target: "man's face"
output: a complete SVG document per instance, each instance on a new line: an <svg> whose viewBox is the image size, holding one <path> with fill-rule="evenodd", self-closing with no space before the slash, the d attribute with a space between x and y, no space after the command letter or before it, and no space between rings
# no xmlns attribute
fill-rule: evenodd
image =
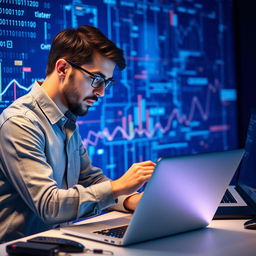
<svg viewBox="0 0 256 256"><path fill-rule="evenodd" d="M86 73L81 70L75 68L70 65L70 71L65 82L63 86L63 96L66 107L72 112L76 115L81 116L86 115L89 109L98 99L98 97L103 97L105 92L104 84L99 88L95 88L91 87L92 79L89 74ZM92 63L83 65L81 67L94 74L99 74L103 75L107 79L112 77L115 66L115 63L111 60L95 52L93 56Z"/></svg>

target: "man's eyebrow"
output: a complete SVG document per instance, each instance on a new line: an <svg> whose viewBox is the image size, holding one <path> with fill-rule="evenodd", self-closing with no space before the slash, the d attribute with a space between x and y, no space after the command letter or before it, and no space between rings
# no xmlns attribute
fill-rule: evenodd
<svg viewBox="0 0 256 256"><path fill-rule="evenodd" d="M91 73L99 75L104 78L106 78L106 76L102 73L99 71L93 71L95 72L91 72Z"/></svg>
<svg viewBox="0 0 256 256"><path fill-rule="evenodd" d="M95 72L91 72L91 73L99 75L105 79L106 77L104 74L99 71L93 71ZM110 77L107 79L112 79L113 77L114 76Z"/></svg>

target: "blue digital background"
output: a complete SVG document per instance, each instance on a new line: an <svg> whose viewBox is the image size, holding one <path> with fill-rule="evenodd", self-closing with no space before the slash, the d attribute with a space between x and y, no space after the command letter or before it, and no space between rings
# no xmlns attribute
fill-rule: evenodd
<svg viewBox="0 0 256 256"><path fill-rule="evenodd" d="M64 0L41 1L27 0L0 0L0 112L17 98L26 93L34 81L44 79L47 58L52 38L62 29L86 24L98 27L125 52L127 67L124 71L115 73L117 83L95 106L90 109L90 113L78 121L81 135L94 165L102 168L109 177L117 179L132 163L149 159L155 161L162 156L171 156L232 149L238 147L237 130L237 92L234 68L235 64L233 39L233 2L229 0L174 0L170 1L164 0Z"/></svg>

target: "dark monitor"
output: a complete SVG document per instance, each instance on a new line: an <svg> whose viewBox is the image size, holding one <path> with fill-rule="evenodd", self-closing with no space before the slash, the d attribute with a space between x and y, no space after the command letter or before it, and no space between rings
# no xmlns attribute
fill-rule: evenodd
<svg viewBox="0 0 256 256"><path fill-rule="evenodd" d="M256 110L254 110L251 115L251 117L249 123L246 142L245 147L245 151L241 164L239 172L238 184L246 193L250 198L256 202Z"/></svg>

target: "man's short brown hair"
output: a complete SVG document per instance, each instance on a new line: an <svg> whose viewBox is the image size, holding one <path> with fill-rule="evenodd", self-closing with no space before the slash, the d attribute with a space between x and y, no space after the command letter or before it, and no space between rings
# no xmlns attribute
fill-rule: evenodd
<svg viewBox="0 0 256 256"><path fill-rule="evenodd" d="M99 30L97 28L90 26L84 25L74 29L66 29L58 33L53 40L52 43L48 58L48 62L47 66L46 75L50 75L53 71L55 67L56 61L61 58L65 58L73 62L78 65L82 65L90 63L92 60L93 51L97 50L96 51L102 55L112 60L118 66L120 70L124 69L126 65L124 57L123 50L120 49Z"/></svg>

